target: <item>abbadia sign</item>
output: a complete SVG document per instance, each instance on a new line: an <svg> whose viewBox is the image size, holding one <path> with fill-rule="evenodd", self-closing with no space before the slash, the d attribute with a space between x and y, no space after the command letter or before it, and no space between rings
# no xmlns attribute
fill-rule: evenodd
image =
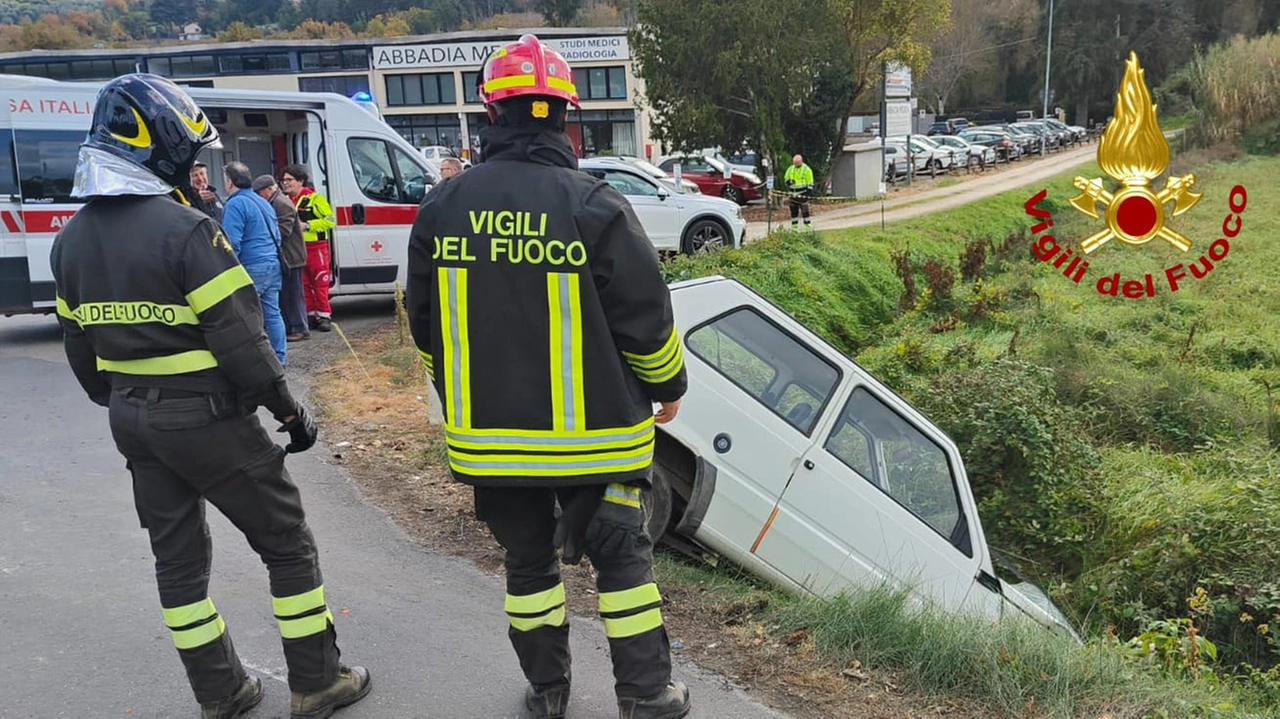
<svg viewBox="0 0 1280 719"><path fill-rule="evenodd" d="M1116 183L1109 189L1101 178L1075 177L1074 184L1082 193L1069 201L1076 210L1103 223L1102 227L1072 248L1048 232L1054 225L1050 212L1037 206L1048 194L1043 189L1025 203L1025 213L1039 221L1030 230L1037 237L1032 244L1032 255L1062 271L1062 275L1077 285L1089 279L1099 294L1135 299L1153 297L1159 291L1176 292L1190 282L1204 278L1229 256L1230 242L1240 233L1248 196L1243 185L1232 186L1226 199L1227 209L1222 226L1222 236L1202 247L1197 258L1189 259L1196 243L1173 228L1168 221L1185 213L1198 203L1204 193L1191 192L1197 180L1195 173L1168 177L1157 192L1150 185L1168 170L1170 158L1168 143L1158 124L1156 111L1135 53L1131 52L1117 97L1114 114L1099 143L1097 157L1100 168ZM1123 278L1119 272L1104 274L1090 271L1094 252L1109 244L1140 246L1159 240L1187 254L1188 259L1168 266L1159 274L1146 273L1142 278Z"/></svg>

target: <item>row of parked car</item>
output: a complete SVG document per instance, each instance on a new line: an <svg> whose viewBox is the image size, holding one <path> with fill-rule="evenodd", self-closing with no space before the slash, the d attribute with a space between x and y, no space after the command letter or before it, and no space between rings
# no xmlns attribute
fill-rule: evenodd
<svg viewBox="0 0 1280 719"><path fill-rule="evenodd" d="M1053 118L1045 118L974 126L961 118L935 123L925 135L916 134L885 138L885 177L890 181L909 174L945 172L959 166L985 165L1018 160L1030 154L1044 154L1086 141L1089 135L1087 128L1063 123Z"/></svg>

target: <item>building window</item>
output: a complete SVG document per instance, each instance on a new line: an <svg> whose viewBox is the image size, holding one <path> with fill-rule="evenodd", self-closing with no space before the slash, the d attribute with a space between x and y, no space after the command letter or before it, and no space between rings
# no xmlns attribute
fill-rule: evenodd
<svg viewBox="0 0 1280 719"><path fill-rule="evenodd" d="M50 68L51 63L41 62L16 63L0 65L0 73L52 78L70 80L106 80L136 71L136 60L130 59L98 60L80 60L67 63L52 63L57 67Z"/></svg>
<svg viewBox="0 0 1280 719"><path fill-rule="evenodd" d="M483 100L480 95L476 84L479 76L479 72L463 72L462 77L464 96L464 102L468 104L482 104Z"/></svg>
<svg viewBox="0 0 1280 719"><path fill-rule="evenodd" d="M356 76L325 76L303 77L299 78L299 90L303 92L327 92L336 93L349 97L360 92L369 92L369 84L368 77L363 75Z"/></svg>
<svg viewBox="0 0 1280 719"><path fill-rule="evenodd" d="M195 55L191 56L152 58L147 59L148 71L157 74L168 77L198 77L215 75L215 58L211 55Z"/></svg>
<svg viewBox="0 0 1280 719"><path fill-rule="evenodd" d="M214 88L215 86L213 80L187 80L183 81L175 81L175 84L183 87L204 88Z"/></svg>
<svg viewBox="0 0 1280 719"><path fill-rule="evenodd" d="M347 50L331 50L315 52L302 52L299 56L300 69L305 72L310 71L324 71L350 69L355 70L368 70L368 55L364 49L349 49Z"/></svg>
<svg viewBox="0 0 1280 719"><path fill-rule="evenodd" d="M79 203L83 201L70 197L80 145L85 138L84 131L56 130L20 130L14 130L18 177L24 203Z"/></svg>
<svg viewBox="0 0 1280 719"><path fill-rule="evenodd" d="M418 74L390 75L386 77L386 106L445 105L456 103L456 94L454 73L439 73L437 74Z"/></svg>
<svg viewBox="0 0 1280 719"><path fill-rule="evenodd" d="M403 137L416 147L423 147L437 145L449 147L460 154L462 148L460 144L461 124L456 115L450 114L429 115L424 113L414 115L384 115L384 120Z"/></svg>
<svg viewBox="0 0 1280 719"><path fill-rule="evenodd" d="M258 54L226 55L218 57L219 71L223 74L261 74L266 73L289 72L292 68L291 58L288 53L277 53L273 54Z"/></svg>
<svg viewBox="0 0 1280 719"><path fill-rule="evenodd" d="M574 70L574 82L580 99L591 100L626 99L627 95L625 66L590 68L582 68Z"/></svg>
<svg viewBox="0 0 1280 719"><path fill-rule="evenodd" d="M594 111L572 111L568 112L567 132L576 145L581 156L588 157L599 155L632 156L638 155L637 148L635 114L632 110Z"/></svg>

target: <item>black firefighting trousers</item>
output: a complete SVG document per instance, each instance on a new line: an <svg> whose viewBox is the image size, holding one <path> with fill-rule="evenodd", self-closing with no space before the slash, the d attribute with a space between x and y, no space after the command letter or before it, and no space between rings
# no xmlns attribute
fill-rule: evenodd
<svg viewBox="0 0 1280 719"><path fill-rule="evenodd" d="M298 491L284 467L285 452L269 436L253 413L235 406L234 397L164 389L123 387L113 390L109 405L110 428L132 474L135 504L141 525L149 531L164 622L170 631L198 703L208 703L235 693L246 676L223 621L208 594L213 545L205 518L205 498L221 511L243 534L268 568L273 609L282 638L290 688L301 692L323 689L336 681L339 656L332 616L325 602L316 546L306 522Z"/></svg>
<svg viewBox="0 0 1280 719"><path fill-rule="evenodd" d="M497 541L504 547L507 584L505 607L510 625L508 633L527 680L538 689L571 682L569 632L564 585L561 580L554 538L557 521L555 510L557 496L565 515L583 518L582 547L597 572L598 608L608 637L615 679L615 693L620 697L648 697L664 689L670 681L671 667L669 640L661 616L661 597L654 579L652 560L653 543L645 528L638 485L614 484L556 488L475 488L476 516L487 523Z"/></svg>

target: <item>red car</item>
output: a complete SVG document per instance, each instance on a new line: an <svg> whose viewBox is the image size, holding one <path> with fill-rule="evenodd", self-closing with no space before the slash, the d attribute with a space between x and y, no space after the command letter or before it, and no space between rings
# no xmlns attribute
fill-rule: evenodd
<svg viewBox="0 0 1280 719"><path fill-rule="evenodd" d="M673 175L675 164L680 163L682 178L694 182L704 194L723 197L743 206L752 201L763 199L764 182L755 174L736 171L729 171L726 179L727 164L717 158L702 156L675 155L664 158L657 166L668 173Z"/></svg>

